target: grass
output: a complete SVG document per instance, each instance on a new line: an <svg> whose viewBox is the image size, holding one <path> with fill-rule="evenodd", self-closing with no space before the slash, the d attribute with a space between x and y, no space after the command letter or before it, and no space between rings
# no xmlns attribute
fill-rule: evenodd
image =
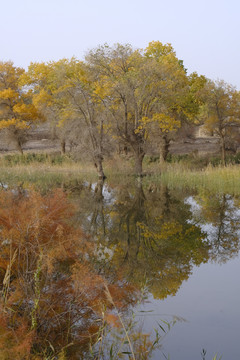
<svg viewBox="0 0 240 360"><path fill-rule="evenodd" d="M41 164L56 165L69 164L74 163L74 161L71 157L70 155L62 155L58 153L43 153L45 152L39 153L33 153L27 152L23 154L10 154L4 155L0 157L0 165L3 166L10 166L8 167L19 165L28 165L36 163Z"/></svg>
<svg viewBox="0 0 240 360"><path fill-rule="evenodd" d="M67 164L53 166L45 164L35 164L27 165L21 164L14 166L0 166L0 183L3 187L7 185L11 187L14 186L18 186L22 183L23 187L28 187L28 185L34 185L43 192L54 187L70 186L87 180L90 182L94 182L98 179L94 168L78 164L65 165Z"/></svg>
<svg viewBox="0 0 240 360"><path fill-rule="evenodd" d="M95 167L90 162L76 162L68 156L55 155L51 154L33 154L29 153L23 156L19 155L5 155L0 158L0 183L3 185L15 186L23 183L25 188L30 184L35 185L43 191L53 187L65 185L71 187L71 184L78 184L85 181L93 183L98 179ZM165 164L160 168L159 162L153 162L145 161L144 168L145 175L144 182L147 185L161 182L173 188L206 188L214 192L228 193L235 195L240 195L240 165L236 164L225 167L209 165L200 169L192 168L189 161L181 160L178 162ZM121 183L134 177L134 165L132 159L127 159L120 157L103 162L105 171L109 183Z"/></svg>
<svg viewBox="0 0 240 360"><path fill-rule="evenodd" d="M185 167L185 168L197 170L203 169L210 165L214 167L219 167L221 164L221 159L220 155L207 154L203 155L199 155L193 152L192 153L179 155L175 154L168 154L166 162L169 164L174 164L179 163ZM236 154L226 154L226 165L233 165L240 164L240 152ZM145 164L151 164L156 163L160 160L158 156L148 156L146 155L144 159Z"/></svg>
<svg viewBox="0 0 240 360"><path fill-rule="evenodd" d="M178 189L187 188L194 189L205 188L213 192L228 193L234 195L240 195L240 174L239 153L235 156L233 161L233 157L229 156L228 159L228 164L225 168L221 166L221 162L219 157L211 157L207 156L203 157L195 156L191 155L173 156L160 168L159 162L146 158L145 165L146 174L150 174L146 176L145 183L148 185L161 182L172 188L180 188Z"/></svg>
<svg viewBox="0 0 240 360"><path fill-rule="evenodd" d="M87 181L94 184L98 179L97 173L93 164L87 161L83 162L76 162L68 156L64 156L57 154L26 153L22 156L18 154L0 156L0 186L4 187L6 185L11 186L18 186L21 184L25 187L31 184L35 186L42 191L58 186L75 186L80 183ZM121 159L116 160L109 160L103 164L106 171L107 179L113 179L117 183L126 177L133 175L131 163ZM126 167L126 162L128 166Z"/></svg>
<svg viewBox="0 0 240 360"><path fill-rule="evenodd" d="M206 188L211 191L221 193L226 193L234 195L240 195L240 165L230 165L226 167L215 167L209 166L203 170L195 170L191 171L175 164L171 166L167 166L160 176L155 174L153 177L158 183L160 181L166 184L170 187L179 188Z"/></svg>

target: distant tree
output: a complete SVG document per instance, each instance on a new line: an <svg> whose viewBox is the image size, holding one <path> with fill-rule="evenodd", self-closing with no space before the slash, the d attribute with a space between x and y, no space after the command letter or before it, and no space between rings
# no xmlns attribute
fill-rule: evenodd
<svg viewBox="0 0 240 360"><path fill-rule="evenodd" d="M32 101L32 92L31 88L25 87L21 80L25 70L14 66L13 63L9 61L10 62L0 62L0 130L5 130L7 137L16 143L18 149L22 154L23 150L22 147L27 138L28 132L32 125L39 121L43 121L44 117L38 111Z"/></svg>
<svg viewBox="0 0 240 360"><path fill-rule="evenodd" d="M163 82L164 86L158 94L154 102L150 116L142 121L147 125L149 133L151 139L159 145L159 152L160 164L165 161L169 152L170 142L180 136L183 125L188 126L196 122L201 111L201 106L203 101L202 96L202 89L206 81L205 76L198 76L196 72L187 77L186 70L183 65L183 61L178 59L174 50L170 44L163 45L160 41L152 41L147 47L144 54L148 59L152 59L166 76Z"/></svg>
<svg viewBox="0 0 240 360"><path fill-rule="evenodd" d="M207 98L206 96L207 113L204 124L206 129L217 135L219 139L221 151L221 155L222 165L225 166L226 164L226 145L228 140L233 138L236 133L236 129L238 129L240 125L240 93L232 86L228 84L222 80L218 81L212 81L210 79L206 85Z"/></svg>
<svg viewBox="0 0 240 360"><path fill-rule="evenodd" d="M66 150L66 142L68 138L71 131L71 127L67 124L69 126L63 126L59 127L58 125L61 120L61 114L62 104L59 98L58 93L58 84L56 76L55 65L53 62L47 64L43 63L31 63L28 69L28 72L23 75L25 83L33 89L33 101L35 105L41 112L45 117L50 129L52 138L59 140L62 154L64 154Z"/></svg>
<svg viewBox="0 0 240 360"><path fill-rule="evenodd" d="M118 44L111 48L107 45L102 46L89 52L86 58L87 62L95 73L99 74L98 89L98 95L101 99L106 109L108 116L108 123L111 129L112 134L115 140L123 145L126 153L130 148L135 158L135 165L136 173L142 175L142 162L145 154L144 145L146 140L144 130L136 132L140 124L140 120L142 116L143 106L141 103L146 85L146 76L141 78L139 72L143 65L143 59L139 51L134 51L130 45L122 45Z"/></svg>
<svg viewBox="0 0 240 360"><path fill-rule="evenodd" d="M140 49L135 50L129 45L123 45L117 44L112 47L105 45L89 52L86 58L86 60L90 65L99 75L99 92L104 94L103 102L109 114L109 124L116 139L124 144L126 148L131 149L135 159L135 170L138 175L142 176L142 164L146 151L146 147L149 139L149 135L152 135L151 141L156 141L158 135L161 139L167 139L166 134L176 130L181 124L179 118L184 111L183 100L188 87L188 82L185 69L170 44L164 45L159 42L151 42L144 52Z"/></svg>
<svg viewBox="0 0 240 360"><path fill-rule="evenodd" d="M146 126L151 140L155 142L158 146L160 163L163 163L166 159L169 150L170 142L176 132L181 126L180 116L181 110L181 104L182 98L186 90L187 82L187 76L182 62L176 57L176 53L170 43L165 45L158 41L154 41L149 43L144 52L144 54L150 66L154 68L159 75L157 79L155 79L156 95L152 103L151 109L148 116L142 118L142 123Z"/></svg>
<svg viewBox="0 0 240 360"><path fill-rule="evenodd" d="M61 139L61 144L62 152L65 152L65 147L66 141L76 144L83 157L90 157L96 167L99 178L104 179L103 162L106 147L110 144L105 140L107 128L104 125L104 109L96 93L97 84L89 67L84 63L74 58L69 60L64 59L46 64L33 64L29 67L28 76L28 81L34 88L34 102L38 108L45 113L47 118L52 122L55 134Z"/></svg>
<svg viewBox="0 0 240 360"><path fill-rule="evenodd" d="M89 157L95 165L99 179L103 179L106 178L103 167L104 156L109 153L110 144L110 140L108 136L108 129L105 116L106 110L103 105L98 93L99 85L97 75L86 63L73 59L65 62L63 71L65 72L64 77L65 81L59 88L59 94L64 101L64 105L62 109L62 120L60 124L64 126L70 121L74 122L79 127L80 131L75 134L75 141L78 145L79 150L85 157Z"/></svg>

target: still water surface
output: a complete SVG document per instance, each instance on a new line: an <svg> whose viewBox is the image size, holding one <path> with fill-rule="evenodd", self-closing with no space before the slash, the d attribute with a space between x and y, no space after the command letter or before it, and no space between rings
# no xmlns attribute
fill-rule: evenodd
<svg viewBox="0 0 240 360"><path fill-rule="evenodd" d="M157 328L162 319L169 321L175 316L179 319L163 339L161 348L153 354L153 359L189 360L202 359L202 349L206 350L205 360L210 359L217 353L225 360L240 360L240 284L239 280L240 268L239 250L240 242L240 199L226 194L211 194L207 190L191 191L169 189L163 185L143 187L141 183L130 183L120 186L109 184L92 186L88 184L72 196L79 209L76 220L94 239L97 244L97 253L100 268L107 273L120 270L128 282L139 287L143 285L147 290L147 301L142 305L135 308L135 312L145 332Z"/></svg>
<svg viewBox="0 0 240 360"><path fill-rule="evenodd" d="M13 190L2 190L0 198L0 238L1 246L0 269L1 296L0 307L0 357L4 359L46 358L51 359L109 359L113 343L116 360L129 344L124 344L126 335L116 314L120 312L123 322L134 324L132 330L127 330L139 355L142 351L138 329L148 345L145 349L151 348L152 342L142 334L153 333L156 328L160 337L159 347L149 356L143 359L198 360L212 360L216 353L224 360L240 360L240 285L239 281L240 267L239 249L240 245L240 198L224 194L212 193L205 189L193 190L173 189L161 184L147 184L130 180L126 183L113 182L92 184L69 179L69 183L61 183L61 188L43 198L40 193L18 187ZM96 351L103 349L103 356L91 355L89 349L90 338ZM101 324L108 324L111 330L101 337ZM105 341L104 346L100 340L96 345L97 338ZM136 359L144 358L136 355Z"/></svg>

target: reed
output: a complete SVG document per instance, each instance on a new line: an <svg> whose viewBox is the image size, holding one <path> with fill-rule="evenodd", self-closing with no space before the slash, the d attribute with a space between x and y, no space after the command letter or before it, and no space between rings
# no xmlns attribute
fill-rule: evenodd
<svg viewBox="0 0 240 360"><path fill-rule="evenodd" d="M16 186L20 183L29 184L34 184L41 189L44 188L50 188L56 186L60 186L64 183L74 181L83 181L96 182L98 178L94 165L89 162L76 162L68 158L62 157L66 160L53 160L45 154L43 158L38 153L37 157L28 155L27 159L31 159L31 162L18 161L16 155L13 155L13 160L7 162L2 157L0 160L0 182L3 188L6 184L9 186ZM145 164L144 170L145 172L144 183L157 183L161 182L173 188L206 188L214 192L227 193L236 195L240 195L240 165L229 165L226 167L214 167L210 165L200 170L194 170L189 166L182 162L176 163L167 163L160 167L159 163L155 163ZM130 179L134 178L134 168L131 159L127 160L119 157L104 162L105 172L109 183L120 183ZM44 159L44 161L39 161L39 159Z"/></svg>
<svg viewBox="0 0 240 360"><path fill-rule="evenodd" d="M240 165L230 165L226 167L215 167L209 166L202 170L193 170L186 168L180 164L169 164L171 165L166 165L160 170L155 168L153 173L149 176L147 176L146 181L153 183L157 183L161 182L167 185L171 188L189 188L193 189L206 188L213 192L226 193L236 195L240 194Z"/></svg>

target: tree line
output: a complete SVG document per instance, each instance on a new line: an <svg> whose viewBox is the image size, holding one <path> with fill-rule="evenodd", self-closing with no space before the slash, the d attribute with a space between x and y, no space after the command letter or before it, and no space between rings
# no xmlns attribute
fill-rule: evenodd
<svg viewBox="0 0 240 360"><path fill-rule="evenodd" d="M161 163L167 158L170 141L176 137L184 126L203 124L210 131L218 136L221 150L222 164L226 164L226 151L227 141L236 135L240 122L240 92L222 80L214 81L196 73L188 75L182 60L178 59L171 44L163 44L158 41L153 41L144 49L135 49L130 45L117 44L113 46L103 45L89 51L83 61L74 58L44 63L31 63L26 71L16 66L11 62L0 62L0 130L16 140L20 151L30 128L46 121L52 125L61 142L63 153L67 142L77 147L79 152L91 158L96 167L99 178L104 178L103 161L109 153L117 150L134 156L136 174L141 176L143 171L142 165L145 154L153 144L158 147Z"/></svg>

